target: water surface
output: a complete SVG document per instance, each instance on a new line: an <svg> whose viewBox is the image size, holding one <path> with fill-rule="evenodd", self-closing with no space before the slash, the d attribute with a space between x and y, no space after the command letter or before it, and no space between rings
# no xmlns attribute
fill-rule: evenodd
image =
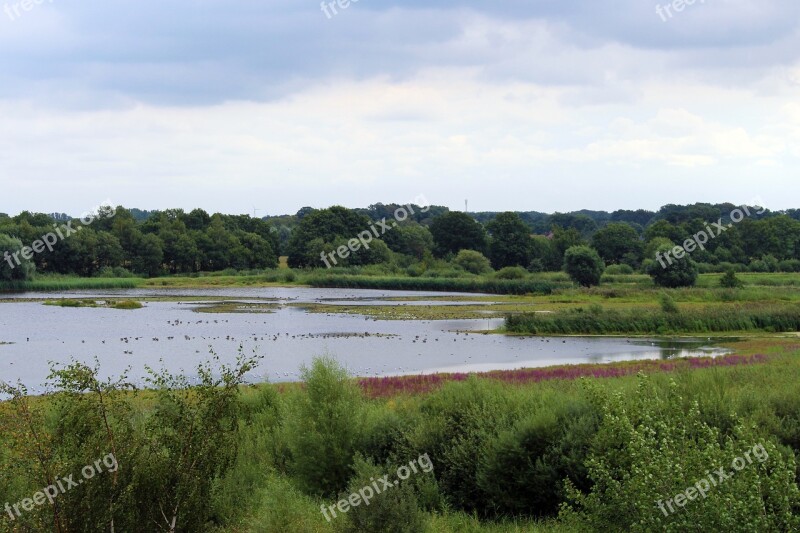
<svg viewBox="0 0 800 533"><path fill-rule="evenodd" d="M458 294L371 290L296 288L228 288L179 290L151 289L57 293L22 293L2 296L16 299L69 297L101 300L105 297L142 298L160 296L188 298L184 301L146 302L143 309L128 311L100 308L65 308L43 305L41 301L0 303L0 342L12 343L0 346L0 381L21 381L36 391L49 373L49 362L66 363L73 359L91 363L96 356L104 375L117 376L130 366L134 381L145 376L145 365L190 372L214 350L224 362L233 362L240 346L247 354L255 351L265 357L260 368L247 378L252 381L288 381L298 379L300 366L325 353L336 358L357 376L373 376L441 372L463 372L557 365L724 354L729 350L714 347L710 339L661 340L589 337L551 338L464 333L498 328L503 319L459 320L379 320L351 314L311 313L287 303L305 303L391 305L443 305L435 298ZM206 314L194 312L201 303L189 297L233 299L278 304L272 313ZM389 299L412 296L432 299L410 302L393 302ZM454 305L487 304L486 300L449 302Z"/></svg>

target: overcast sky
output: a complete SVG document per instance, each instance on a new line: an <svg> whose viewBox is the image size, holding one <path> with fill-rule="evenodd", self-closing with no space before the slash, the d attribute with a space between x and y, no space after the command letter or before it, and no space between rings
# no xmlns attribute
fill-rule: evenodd
<svg viewBox="0 0 800 533"><path fill-rule="evenodd" d="M365 1L323 10L318 0L150 1L31 0L28 10L16 0L0 0L0 212L15 214L22 210L77 214L104 201L147 209L202 207L210 212L271 214L294 213L302 206L364 206L377 202L405 202L422 195L432 203L462 209L467 198L470 210L564 211L657 208L667 203L744 202L759 196L771 210L800 206L800 3L795 0L699 0L679 11L645 0Z"/></svg>

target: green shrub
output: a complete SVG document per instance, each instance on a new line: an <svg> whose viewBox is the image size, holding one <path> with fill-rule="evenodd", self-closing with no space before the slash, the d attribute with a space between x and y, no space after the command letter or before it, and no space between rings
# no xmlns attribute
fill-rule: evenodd
<svg viewBox="0 0 800 533"><path fill-rule="evenodd" d="M0 283L19 282L24 282L33 278L35 271L35 262L31 259L26 259L20 254L24 246L21 240L14 238L0 232Z"/></svg>
<svg viewBox="0 0 800 533"><path fill-rule="evenodd" d="M669 313L671 314L680 312L677 305L671 296L667 292L662 292L659 296L659 301L661 309L664 313Z"/></svg>
<svg viewBox="0 0 800 533"><path fill-rule="evenodd" d="M288 438L292 457L290 469L307 494L331 497L343 490L352 472L351 467L362 430L361 413L363 405L360 391L350 379L346 371L334 360L328 357L314 358L311 366L302 368L301 374L306 393L297 400L293 415L289 421Z"/></svg>
<svg viewBox="0 0 800 533"><path fill-rule="evenodd" d="M605 274L610 275L627 275L634 274L634 269L630 265L626 264L617 264L613 265L609 265L605 270Z"/></svg>
<svg viewBox="0 0 800 533"><path fill-rule="evenodd" d="M499 270L494 274L497 279L511 280L519 280L524 279L528 276L528 272L525 268L517 266L509 266L503 268Z"/></svg>
<svg viewBox="0 0 800 533"><path fill-rule="evenodd" d="M585 287L591 287L599 284L605 268L605 264L597 253L593 248L586 246L574 246L566 250L564 257L564 270L570 277L575 282Z"/></svg>
<svg viewBox="0 0 800 533"><path fill-rule="evenodd" d="M800 260L796 259L792 259L788 260L781 261L778 265L778 271L783 272L800 272Z"/></svg>
<svg viewBox="0 0 800 533"><path fill-rule="evenodd" d="M366 504L361 499L359 504L350 508L344 518L340 515L334 520L345 520L343 531L350 533L417 533L425 530L426 519L417 502L413 487L409 479L373 495ZM343 500L367 488L374 492L374 481L393 471L386 467L380 467L368 460L358 457L354 465L354 475L347 486L347 490L339 496ZM390 475L389 482L393 481ZM380 490L381 485L376 483Z"/></svg>
<svg viewBox="0 0 800 533"><path fill-rule="evenodd" d="M696 283L698 275L698 269L696 264L690 257L688 253L679 259L672 254L667 257L665 254L671 250L667 248L660 248L657 253L657 260L647 264L646 272L657 286L668 288L688 287L692 286Z"/></svg>
<svg viewBox="0 0 800 533"><path fill-rule="evenodd" d="M115 381L99 379L99 368L76 363L52 368L50 380L55 392L48 397L49 406L29 400L25 390L0 384L0 394L11 394L9 409L0 409L0 440L4 449L14 450L13 454L0 453L0 485L23 489L22 493L6 494L10 501L18 501L61 476L73 474L78 481L88 465L94 465L95 473L91 482L82 483L59 495L56 506L44 505L25 513L15 525L22 531L205 531L212 517L212 486L227 471L236 453L240 387L244 375L253 369L257 359L240 356L235 366L215 368L212 375L210 364L198 365L198 378L190 388L188 378L151 371L147 383L152 391L143 403L124 374ZM18 480L9 485L7 478Z"/></svg>
<svg viewBox="0 0 800 533"><path fill-rule="evenodd" d="M251 517L247 520L246 529L231 529L231 531L246 531L250 533L273 533L277 532L308 533L329 533L331 528L324 518L320 510L319 504L296 488L290 479L273 474L268 474L265 486L257 491L252 497L258 504Z"/></svg>
<svg viewBox="0 0 800 533"><path fill-rule="evenodd" d="M450 383L435 395L424 400L422 408L427 418L406 437L410 444L403 452L408 455L428 453L436 466L435 473L440 488L450 505L465 510L484 510L486 506L486 495L479 485L477 479L480 463L490 442L502 431L509 428L514 419L520 415L519 410L497 384L471 378L464 383Z"/></svg>
<svg viewBox="0 0 800 533"><path fill-rule="evenodd" d="M491 272L492 268L489 259L479 252L472 250L460 250L453 262L468 272L479 275Z"/></svg>
<svg viewBox="0 0 800 533"><path fill-rule="evenodd" d="M730 436L721 435L719 430L704 423L696 402L686 406L674 384L664 397L642 377L638 389L632 399L626 401L622 394L608 395L597 389L592 391L604 414L587 466L594 486L587 492L568 487L573 504L564 506L562 516L565 520L582 522L587 530L644 532L661 531L793 531L800 527L800 518L792 512L800 502L800 492L795 482L795 456L781 449L770 439L741 422ZM713 486L708 478L717 481L716 470L720 467L729 478ZM683 496L683 504L675 503L677 494L691 494L694 496Z"/></svg>
<svg viewBox="0 0 800 533"><path fill-rule="evenodd" d="M736 275L735 270L731 269L727 270L720 280L720 287L733 289L734 288L739 288L743 287L743 283Z"/></svg>
<svg viewBox="0 0 800 533"><path fill-rule="evenodd" d="M560 505L565 501L563 485L565 479L569 479L573 485L585 489L589 486L585 462L590 443L598 427L599 414L591 405L571 404L562 406L544 405L537 411L520 420L510 429L501 433L496 439L490 441L478 475L478 483L487 497L487 505L499 516L556 516Z"/></svg>

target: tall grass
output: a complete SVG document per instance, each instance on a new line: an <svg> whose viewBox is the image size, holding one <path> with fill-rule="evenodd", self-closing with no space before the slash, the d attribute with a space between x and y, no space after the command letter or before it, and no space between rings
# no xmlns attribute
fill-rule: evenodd
<svg viewBox="0 0 800 533"><path fill-rule="evenodd" d="M686 309L675 312L665 312L661 310L618 310L610 309L585 311L582 307L554 313L528 313L507 316L505 325L508 331L517 333L569 335L580 334L602 335L611 334L669 334L761 331L766 332L800 332L800 305L737 306Z"/></svg>
<svg viewBox="0 0 800 533"><path fill-rule="evenodd" d="M0 283L0 292L9 291L37 291L41 292L92 289L130 289L139 287L142 284L143 280L139 278L79 278L65 277L63 278L46 278L27 281L22 281L4 282Z"/></svg>
<svg viewBox="0 0 800 533"><path fill-rule="evenodd" d="M569 284L537 279L521 279L510 280L479 278L429 278L417 277L401 278L350 276L311 275L306 279L306 283L314 287L337 288L401 290L416 291L461 292L476 292L480 293L520 295L525 294L550 294L556 289Z"/></svg>

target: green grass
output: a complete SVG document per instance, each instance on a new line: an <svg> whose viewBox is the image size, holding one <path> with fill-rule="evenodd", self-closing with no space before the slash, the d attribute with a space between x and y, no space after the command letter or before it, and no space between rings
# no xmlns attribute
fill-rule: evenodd
<svg viewBox="0 0 800 533"><path fill-rule="evenodd" d="M111 300L98 303L97 301L93 300L69 299L63 299L48 301L44 302L44 305L71 308L95 308L100 307L124 310L131 310L140 309L144 306L140 302L129 300Z"/></svg>
<svg viewBox="0 0 800 533"><path fill-rule="evenodd" d="M124 310L131 310L140 309L144 306L140 302L128 300L119 301L112 304L111 308L115 309Z"/></svg>
<svg viewBox="0 0 800 533"><path fill-rule="evenodd" d="M713 307L701 309L685 309L672 313L659 310L632 310L622 311L605 309L598 307L587 309L579 308L553 313L529 313L507 316L506 329L514 333L542 335L552 334L557 335L618 335L622 334L643 335L726 333L756 332L779 333L800 331L800 306L773 306L741 306Z"/></svg>
<svg viewBox="0 0 800 533"><path fill-rule="evenodd" d="M27 291L50 292L74 290L109 289L131 289L139 287L143 284L144 280L140 278L91 278L69 277L42 277L30 281L0 282L0 292L5 291Z"/></svg>
<svg viewBox="0 0 800 533"><path fill-rule="evenodd" d="M459 292L473 292L495 294L551 294L554 289L565 285L560 283L542 279L531 278L518 280L509 280L485 278L437 278L415 277L382 277L317 275L306 278L305 282L313 287L331 288L378 289L417 291Z"/></svg>

